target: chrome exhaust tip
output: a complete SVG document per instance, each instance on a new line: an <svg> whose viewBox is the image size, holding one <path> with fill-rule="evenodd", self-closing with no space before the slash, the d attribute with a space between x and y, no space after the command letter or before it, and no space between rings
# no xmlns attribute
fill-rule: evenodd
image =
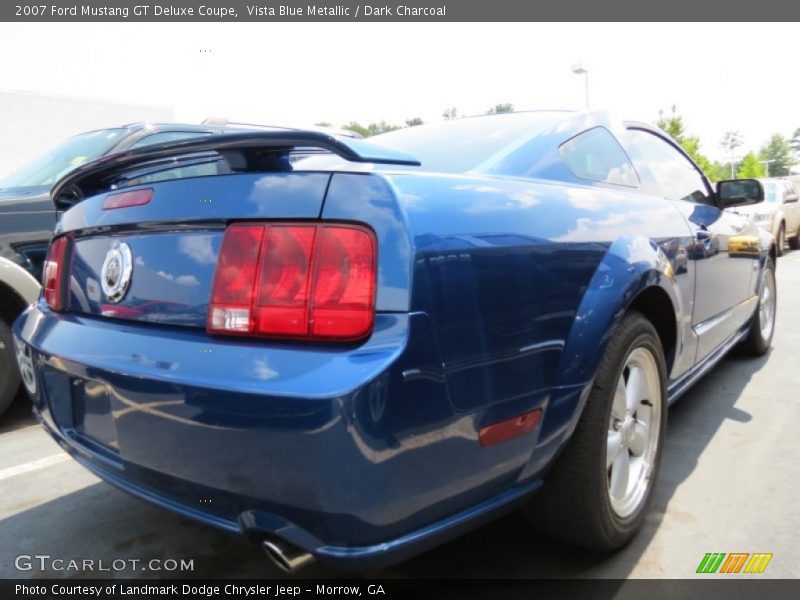
<svg viewBox="0 0 800 600"><path fill-rule="evenodd" d="M262 546L267 555L276 566L286 573L293 574L315 562L315 558L312 554L292 545L280 540L272 538L263 539Z"/></svg>

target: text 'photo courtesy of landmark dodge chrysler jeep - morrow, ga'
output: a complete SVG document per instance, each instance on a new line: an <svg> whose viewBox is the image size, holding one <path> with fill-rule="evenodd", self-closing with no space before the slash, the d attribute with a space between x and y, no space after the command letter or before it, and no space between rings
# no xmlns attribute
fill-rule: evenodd
<svg viewBox="0 0 800 600"><path fill-rule="evenodd" d="M62 214L46 259L42 298L15 322L14 335L24 380L43 426L76 460L108 482L151 502L262 544L275 562L289 571L316 559L341 568L369 569L399 561L518 506L535 527L576 544L606 552L625 545L642 524L656 482L669 405L735 345L754 355L767 352L774 331L776 249L769 233L723 208L763 201L763 187L755 180L720 181L714 188L686 155L659 130L634 122L617 122L605 112L572 113L551 111L483 116L403 129L363 141L304 131L243 133L168 143L118 154L81 166L54 185L52 199ZM199 164L214 174L191 175Z"/></svg>

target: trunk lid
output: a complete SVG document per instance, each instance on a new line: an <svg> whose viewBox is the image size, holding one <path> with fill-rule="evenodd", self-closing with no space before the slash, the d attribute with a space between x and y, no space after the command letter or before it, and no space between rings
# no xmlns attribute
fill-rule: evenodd
<svg viewBox="0 0 800 600"><path fill-rule="evenodd" d="M187 327L205 327L216 264L226 226L234 221L319 221L332 173L325 171L295 170L296 162L309 154L332 153L351 162L416 165L420 163L410 156L354 139L339 138L318 132L282 131L211 136L167 143L111 155L80 167L57 182L51 193L56 209L64 212L55 234L68 234L72 240L71 259L68 264L66 309L90 315ZM151 190L149 201L117 208L121 191Z"/></svg>
<svg viewBox="0 0 800 600"><path fill-rule="evenodd" d="M82 202L66 213L61 228L74 236L69 277L68 310L91 315L180 326L205 327L212 284L218 254L226 225L232 220L314 220L319 217L330 174L322 173L274 173L205 177L151 184L153 193L149 204L103 211L103 203L109 194L102 194ZM118 301L103 290L103 278L123 277L103 269L112 250L123 245L129 250L131 267L124 295Z"/></svg>

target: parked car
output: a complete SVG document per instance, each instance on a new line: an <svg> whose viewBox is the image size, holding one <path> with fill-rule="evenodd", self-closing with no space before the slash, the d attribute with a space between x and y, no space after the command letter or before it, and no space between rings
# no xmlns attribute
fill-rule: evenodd
<svg viewBox="0 0 800 600"><path fill-rule="evenodd" d="M630 542L647 514L663 451L668 406L734 347L764 355L771 343L775 320L775 244L765 231L723 208L763 201L763 188L757 180L723 181L714 188L681 148L659 130L640 123L615 121L605 113L534 112L491 115L410 128L362 141L304 132L227 135L136 149L81 166L56 184L51 195L63 214L46 260L43 297L14 323L18 353L41 424L80 464L121 489L180 514L258 542L278 565L290 571L316 558L351 570L378 567L409 557L513 508L522 507L534 526L575 544L608 552Z"/></svg>
<svg viewBox="0 0 800 600"><path fill-rule="evenodd" d="M82 164L110 154L177 140L248 130L269 130L280 131L286 128L220 121L200 125L172 123L160 124L135 123L120 127L87 132L73 137L33 162L0 180L0 415L6 410L19 389L20 377L13 355L10 326L27 305L34 302L39 296L43 262L56 218L49 192L56 180Z"/></svg>
<svg viewBox="0 0 800 600"><path fill-rule="evenodd" d="M800 249L800 202L798 202L798 192L795 185L791 180L782 178L761 179L765 192L765 202L757 205L738 207L734 211L749 218L755 223L770 232L775 240L778 252L778 256L782 256L787 240L791 249Z"/></svg>

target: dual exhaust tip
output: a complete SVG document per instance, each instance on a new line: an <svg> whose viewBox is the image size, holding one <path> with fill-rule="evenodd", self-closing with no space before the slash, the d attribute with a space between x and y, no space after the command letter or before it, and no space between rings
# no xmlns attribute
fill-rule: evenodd
<svg viewBox="0 0 800 600"><path fill-rule="evenodd" d="M274 564L283 571L290 574L294 574L315 562L315 558L312 554L293 545L276 538L267 538L262 541L262 546L267 555Z"/></svg>

